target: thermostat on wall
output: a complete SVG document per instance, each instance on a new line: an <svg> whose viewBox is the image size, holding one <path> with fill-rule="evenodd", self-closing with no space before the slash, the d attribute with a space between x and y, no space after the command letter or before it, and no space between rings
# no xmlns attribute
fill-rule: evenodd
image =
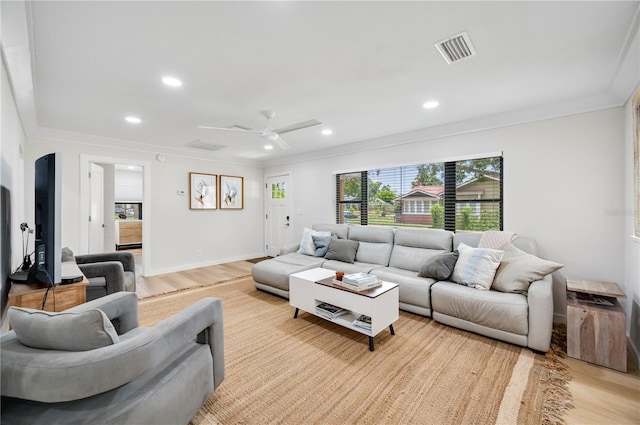
<svg viewBox="0 0 640 425"><path fill-rule="evenodd" d="M186 193L185 190L179 190L181 189L177 190L177 194L181 196L185 196Z"/></svg>

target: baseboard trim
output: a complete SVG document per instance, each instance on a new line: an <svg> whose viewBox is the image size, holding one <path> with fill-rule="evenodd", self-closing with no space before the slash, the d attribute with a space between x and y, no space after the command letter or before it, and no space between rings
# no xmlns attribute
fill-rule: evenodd
<svg viewBox="0 0 640 425"><path fill-rule="evenodd" d="M236 257L232 257L200 262L159 269L152 269L144 273L145 278L162 274L179 272L199 268L223 264L238 261L242 261L264 256L264 251L259 253L254 253Z"/></svg>

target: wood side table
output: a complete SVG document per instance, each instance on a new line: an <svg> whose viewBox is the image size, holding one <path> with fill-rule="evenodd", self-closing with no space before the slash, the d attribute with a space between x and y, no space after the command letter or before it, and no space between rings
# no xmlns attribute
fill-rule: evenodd
<svg viewBox="0 0 640 425"><path fill-rule="evenodd" d="M596 281L567 277L567 354L571 357L575 358L624 372L627 370L626 329L626 314L616 298L626 298L626 296L616 283ZM594 303L599 301L609 305Z"/></svg>
<svg viewBox="0 0 640 425"><path fill-rule="evenodd" d="M46 303L43 310L58 312L82 304L86 302L86 288L89 282L85 276L82 281L75 283L61 285L57 285L49 290L47 297ZM8 306L22 307L36 309L42 309L42 304L48 285L44 284L19 284L13 283L10 289L8 299ZM54 296L55 298L55 310L54 307Z"/></svg>

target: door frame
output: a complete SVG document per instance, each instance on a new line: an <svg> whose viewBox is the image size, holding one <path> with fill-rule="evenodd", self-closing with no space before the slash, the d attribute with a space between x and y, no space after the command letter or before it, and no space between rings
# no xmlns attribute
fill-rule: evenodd
<svg viewBox="0 0 640 425"><path fill-rule="evenodd" d="M89 167L91 175L90 183L89 200L90 208L89 213L91 217L90 225L88 227L88 247L87 252L90 254L98 252L91 250L96 248L96 243L92 240L98 230L95 227L95 218L92 213L92 207L95 201L99 200L100 205L99 212L102 223L99 223L101 227L99 231L101 232L100 240L101 242L99 252L101 253L105 252L105 222L107 217L105 217L105 204L104 189L105 185L104 176L104 167L101 165L94 162L90 162ZM94 184L96 178L95 173L101 174L100 188L97 184ZM98 190L98 186L100 191L100 198L94 197L94 190Z"/></svg>
<svg viewBox="0 0 640 425"><path fill-rule="evenodd" d="M80 248L81 253L87 253L89 245L89 238L90 190L90 183L88 178L88 174L90 169L90 163L119 164L141 166L143 169L143 196L142 213L143 217L142 230L142 242L143 246L142 255L142 261L143 271L150 271L150 265L151 231L150 233L151 217L150 215L151 203L150 161L136 160L128 158L108 157L98 155L80 154L80 173L79 177L80 185L80 202L79 206L80 218L79 222Z"/></svg>
<svg viewBox="0 0 640 425"><path fill-rule="evenodd" d="M266 220L266 215L267 213L269 200L267 195L269 191L267 186L269 177L270 178L281 176L288 176L288 180L289 187L287 191L291 193L289 200L289 214L292 222L294 221L293 216L294 207L293 186L293 173L287 169L286 171L264 174L263 179L265 187L263 194L263 228L264 232L263 243L263 247L264 255L268 254L266 246L267 244L268 230ZM293 223L289 226L293 233L295 226Z"/></svg>

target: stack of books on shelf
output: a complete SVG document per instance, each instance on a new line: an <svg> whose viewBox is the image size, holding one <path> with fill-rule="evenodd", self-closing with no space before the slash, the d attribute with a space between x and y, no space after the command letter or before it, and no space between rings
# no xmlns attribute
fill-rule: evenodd
<svg viewBox="0 0 640 425"><path fill-rule="evenodd" d="M357 319L353 321L353 325L356 327L360 328L367 331L371 331L371 318L368 316L364 315L360 315Z"/></svg>
<svg viewBox="0 0 640 425"><path fill-rule="evenodd" d="M334 284L356 291L361 291L366 290L377 287L382 285L382 282L375 275L364 273L353 273L355 274L344 275L341 281L334 280Z"/></svg>
<svg viewBox="0 0 640 425"><path fill-rule="evenodd" d="M350 311L333 305L328 303L322 302L316 306L316 313L319 315L329 319L333 319L346 314Z"/></svg>

